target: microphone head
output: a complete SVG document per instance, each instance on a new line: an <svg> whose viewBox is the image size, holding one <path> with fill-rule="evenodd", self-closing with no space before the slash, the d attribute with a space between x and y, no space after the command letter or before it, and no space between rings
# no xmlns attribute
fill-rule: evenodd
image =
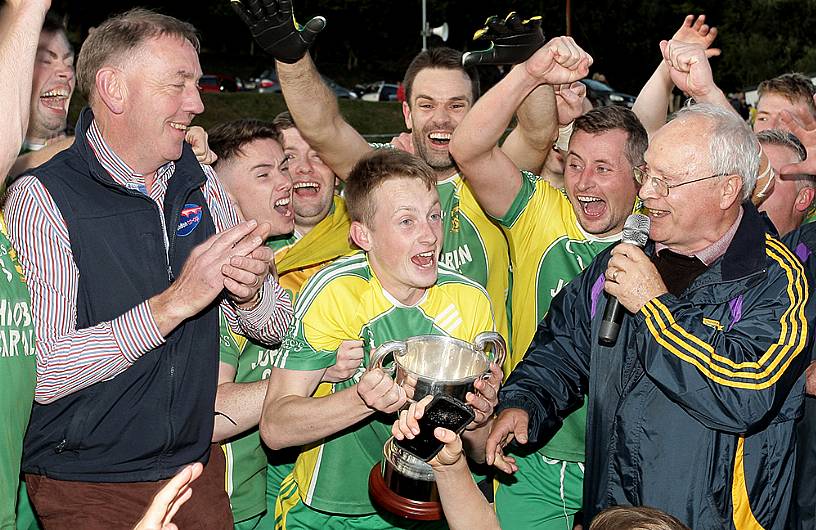
<svg viewBox="0 0 816 530"><path fill-rule="evenodd" d="M628 216L623 227L622 242L635 245L639 247L644 247L648 239L650 224L650 220L648 216L641 214L633 214Z"/></svg>

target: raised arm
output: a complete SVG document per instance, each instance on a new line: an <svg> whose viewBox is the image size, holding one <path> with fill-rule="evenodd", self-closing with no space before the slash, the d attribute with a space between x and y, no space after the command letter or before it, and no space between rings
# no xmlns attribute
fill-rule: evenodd
<svg viewBox="0 0 816 530"><path fill-rule="evenodd" d="M708 103L720 106L736 114L723 92L714 82L712 70L704 47L698 44L690 44L672 40L673 41L661 41L660 46L663 56L669 67L669 72L672 80L677 87L690 96L698 103Z"/></svg>
<svg viewBox="0 0 816 530"><path fill-rule="evenodd" d="M0 30L3 37L0 43L0 72L4 81L0 84L0 110L2 110L4 128L0 138L0 174L7 175L19 152L28 127L30 98L31 94L34 59L38 42L38 38L46 12L50 4L50 0L7 0L2 10L2 20L0 20Z"/></svg>
<svg viewBox="0 0 816 530"><path fill-rule="evenodd" d="M655 71L641 90L632 109L638 117L650 135L666 123L668 107L674 85L672 79L668 62L664 59L659 64ZM710 58L720 54L720 49L710 48L717 35L717 29L705 24L705 15L700 15L695 19L694 15L688 15L681 26L672 37L672 41L702 45L706 50L706 56Z"/></svg>
<svg viewBox="0 0 816 530"><path fill-rule="evenodd" d="M518 125L510 134L502 145L502 149L515 164L519 168L538 174L542 167L557 132L555 102L552 88L548 86L540 86L526 97L517 112ZM463 64L467 66L473 64L511 65L522 63L534 54L545 42L541 26L541 17L533 17L524 21L516 12L511 12L503 19L493 16L488 18L484 27L475 32L474 41L489 41L489 46L484 50L464 53Z"/></svg>
<svg viewBox="0 0 816 530"><path fill-rule="evenodd" d="M558 125L556 102L553 87L546 85L540 85L529 94L523 101L516 114L518 122L517 126L510 133L501 147L502 151L511 159L518 168L539 174L546 158L557 135Z"/></svg>
<svg viewBox="0 0 816 530"><path fill-rule="evenodd" d="M317 35L325 26L325 18L315 17L301 27L294 22L291 0L259 0L243 3L237 0L232 0L233 7L244 22L260 46L275 58L278 76L288 108L304 139L317 151L321 158L341 179L345 179L356 161L371 149L360 134L343 119L335 95L323 81L308 53L308 49Z"/></svg>
<svg viewBox="0 0 816 530"><path fill-rule="evenodd" d="M513 69L508 75L481 98L456 129L450 143L451 154L468 180L482 207L492 216L501 217L505 215L519 191L521 184L521 176L515 164L496 144L515 111L526 97L540 84L563 84L570 83L586 75L592 59L568 37L559 37L550 41L523 64Z"/></svg>
<svg viewBox="0 0 816 530"><path fill-rule="evenodd" d="M288 108L304 139L312 146L322 159L341 179L345 179L359 158L370 151L370 147L364 138L350 125L345 121L340 112L336 96L322 80L313 62L308 54L295 64L287 64L276 61L278 76Z"/></svg>

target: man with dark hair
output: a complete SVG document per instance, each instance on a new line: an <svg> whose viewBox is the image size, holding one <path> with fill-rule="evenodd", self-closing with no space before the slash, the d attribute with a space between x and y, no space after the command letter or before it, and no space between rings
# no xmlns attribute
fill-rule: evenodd
<svg viewBox="0 0 816 530"><path fill-rule="evenodd" d="M278 345L263 344L232 331L223 316L221 322L219 385L216 397L216 415L213 442L221 442L228 461L226 482L236 528L258 528L265 511L270 510L274 516L274 503L282 479L291 472L296 452L269 452L269 464L257 430L269 375L279 353ZM219 156L214 166L219 178L246 218L268 223L273 227L266 245L276 252L275 259L278 264L287 253L283 248L292 248L297 240L293 235L298 225L298 208L293 198L290 174L292 157L283 150L281 129L274 124L250 119L241 119L216 126L209 132L209 146ZM293 252L296 274L287 268L278 281L294 297L301 287L294 277L313 273L332 259L352 251L348 244L348 223L343 208L341 221L326 223L331 229L315 228L321 245L306 245L317 248L306 249L298 248ZM331 382L347 379L355 372L362 359L362 351L355 340L339 347L338 362L327 370L324 380ZM359 357L350 356L347 352L359 350ZM308 253L312 260L304 260L299 254ZM267 498L267 490L274 491L270 503Z"/></svg>
<svg viewBox="0 0 816 530"><path fill-rule="evenodd" d="M231 528L232 518L223 485L224 455L211 447L218 366L218 319L222 312L234 330L268 344L279 340L292 315L288 297L269 273L270 251L261 245L271 229L269 223L241 222L211 168L198 163L184 138L192 118L204 110L196 84L201 75L195 29L187 23L143 9L135 9L105 21L87 39L78 58L78 82L91 104L80 116L75 144L11 186L5 209L11 238L16 244L32 296L32 317L37 337L37 385L34 405L24 447L23 467L31 500L46 527L114 528L134 524L165 480L193 461L207 463L192 498L179 512L175 521L185 527Z"/></svg>
<svg viewBox="0 0 816 530"><path fill-rule="evenodd" d="M292 475L284 479L275 515L282 528L365 528L371 530L419 525L388 514L373 504L368 491L368 473L381 460L383 447L390 434L390 420L376 412L394 413L407 401L405 390L380 369L365 371L376 347L390 341L428 334L453 337L470 342L481 332L494 329L491 304L483 287L437 263L442 239L441 209L433 170L420 158L398 150L380 150L362 158L349 175L345 193L351 224L350 237L364 251L336 260L309 279L296 301L297 321L289 330L272 370L260 427L264 442L273 449L304 445ZM367 356L353 377L322 389L317 386L335 360L338 347L347 340L364 340ZM493 364L491 379L476 382L479 394L468 396L477 413L476 429L491 414L500 377L499 367Z"/></svg>
<svg viewBox="0 0 816 530"><path fill-rule="evenodd" d="M508 239L513 270L513 350L520 356L529 348L537 327L546 314L554 297L602 251L621 238L624 222L634 208L638 192L632 169L642 164L648 141L646 131L632 111L620 106L599 107L575 119L565 159L564 190L558 190L532 173L521 171L495 146L517 105L540 84L565 85L585 76L592 59L565 37L553 39L485 94L461 123L451 140L451 152L467 178L482 208L500 223ZM566 415L563 425L538 451L514 453L517 469L511 481L499 478L495 497L497 514L503 528L571 528L581 505L585 454L586 405Z"/></svg>
<svg viewBox="0 0 816 530"><path fill-rule="evenodd" d="M406 127L411 131L409 150L427 162L436 174L445 227L441 261L486 288L493 302L499 332L505 337L509 336L507 304L510 288L509 259L505 237L501 230L478 205L469 186L450 155L448 147L452 133L479 97L478 82L474 71L463 68L461 52L447 48L437 48L420 52L408 68L404 82L407 98L402 107ZM276 67L284 96L301 134L341 179L345 178L354 164L373 147L342 118L333 92L326 87L308 53L308 46L326 22L320 17L315 17L299 29L294 26L289 2L262 0L263 9L242 9L240 2L233 2L261 46L276 58ZM555 128L548 118L545 123L537 123L542 107L548 117L554 110L554 105L542 104L537 95L529 98L518 112L519 124L502 146L519 167L538 172L552 144ZM504 367L509 369L513 355L512 350Z"/></svg>
<svg viewBox="0 0 816 530"><path fill-rule="evenodd" d="M295 125L288 110L277 115L273 122L279 129L289 171L293 185L293 205L295 216L295 237L302 237L334 211L337 200L335 193L336 175L323 161L317 153L304 139ZM345 218L345 215L337 214L336 218Z"/></svg>
<svg viewBox="0 0 816 530"><path fill-rule="evenodd" d="M792 251L773 235L750 201L760 159L753 132L733 110L709 104L699 104L682 109L675 118L655 133L635 175L651 224L645 248L623 242L602 253L555 298L526 355L507 381L487 445L487 460L510 472L513 464L504 459L504 449L513 438L521 443L540 444L583 399L588 400L584 494L585 526L603 509L612 505L653 506L697 529L785 528L792 490L795 420L802 405L803 385L801 374L808 360L816 311L810 277ZM611 343L600 340L605 291L627 309L617 339Z"/></svg>
<svg viewBox="0 0 816 530"><path fill-rule="evenodd" d="M66 29L60 16L50 10L44 22L39 38L33 78L29 124L22 152L41 149L49 142L65 136L68 110L75 86L74 65L74 50L67 38Z"/></svg>

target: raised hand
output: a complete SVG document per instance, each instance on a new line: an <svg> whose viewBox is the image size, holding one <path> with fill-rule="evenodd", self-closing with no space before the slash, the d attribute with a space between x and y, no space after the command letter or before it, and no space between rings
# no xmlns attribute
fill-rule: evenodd
<svg viewBox="0 0 816 530"><path fill-rule="evenodd" d="M593 61L592 57L577 45L571 37L556 37L548 42L531 56L524 64L527 72L542 84L559 85L569 84L586 76Z"/></svg>
<svg viewBox="0 0 816 530"><path fill-rule="evenodd" d="M293 15L291 0L231 0L231 5L242 20L248 27L253 37L262 48L276 59L285 63L295 63L305 55L319 32L323 30L327 21L321 16L317 16L308 21L303 27L297 24Z"/></svg>
<svg viewBox="0 0 816 530"><path fill-rule="evenodd" d="M700 99L716 88L713 78L713 74L704 48L698 44L689 44L673 40L671 41L661 41L660 46L661 52L669 68L671 79L680 90L696 99Z"/></svg>
<svg viewBox="0 0 816 530"><path fill-rule="evenodd" d="M787 111L782 111L779 116L783 126L800 140L806 149L807 156L805 160L799 163L784 165L779 171L782 176L804 174L816 174L816 125L810 124L812 128L805 128L801 123L794 115Z"/></svg>
<svg viewBox="0 0 816 530"><path fill-rule="evenodd" d="M681 26L672 37L671 40L690 44L696 44L702 46L706 51L706 57L719 56L722 50L716 48L710 48L718 33L717 27L711 27L705 23L705 15L700 15L695 19L694 15L688 15Z"/></svg>
<svg viewBox="0 0 816 530"><path fill-rule="evenodd" d="M466 52L463 56L463 67L469 67L479 65L489 65L518 64L528 59L545 41L541 26L541 16L536 16L524 21L514 12L510 12L503 21L496 16L492 16L487 19L485 26L475 32L473 40L490 42L489 47L485 50Z"/></svg>

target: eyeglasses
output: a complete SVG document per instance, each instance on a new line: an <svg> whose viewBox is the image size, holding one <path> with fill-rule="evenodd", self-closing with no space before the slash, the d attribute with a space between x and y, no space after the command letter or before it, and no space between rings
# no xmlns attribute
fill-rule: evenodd
<svg viewBox="0 0 816 530"><path fill-rule="evenodd" d="M648 173L644 166L633 167L635 181L642 187L648 180L661 197L668 197L670 189L701 181L728 175L727 173L720 173L671 185L667 184L665 180Z"/></svg>

